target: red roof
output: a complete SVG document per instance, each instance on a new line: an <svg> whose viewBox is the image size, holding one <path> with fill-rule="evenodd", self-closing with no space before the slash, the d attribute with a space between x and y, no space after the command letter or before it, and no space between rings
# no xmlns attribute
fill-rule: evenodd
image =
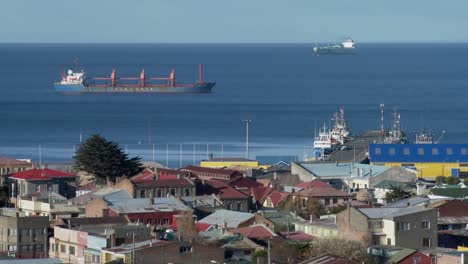
<svg viewBox="0 0 468 264"><path fill-rule="evenodd" d="M305 233L301 231L290 231L289 233L287 232L281 232L280 234L285 237L288 238L288 236L290 240L299 241L310 241L316 238L316 237L313 236Z"/></svg>
<svg viewBox="0 0 468 264"><path fill-rule="evenodd" d="M215 189L216 189L217 193L216 194L222 199L244 199L248 198L248 195L234 188L227 184L223 181L219 180L208 180L207 183Z"/></svg>
<svg viewBox="0 0 468 264"><path fill-rule="evenodd" d="M251 188L251 192L254 199L262 204L265 199L266 199L268 195L275 191L276 190L272 187L256 186L258 187L255 187Z"/></svg>
<svg viewBox="0 0 468 264"><path fill-rule="evenodd" d="M334 188L332 187L312 187L314 188L310 188L302 190L296 193L297 196L312 197L352 197L353 195Z"/></svg>
<svg viewBox="0 0 468 264"><path fill-rule="evenodd" d="M240 228L230 229L231 232L240 234L245 237L249 238L258 239L275 237L277 235L263 225L254 225L256 226L252 226Z"/></svg>
<svg viewBox="0 0 468 264"><path fill-rule="evenodd" d="M200 232L204 232L208 230L212 225L210 224L198 222L196 223L195 224L195 225Z"/></svg>
<svg viewBox="0 0 468 264"><path fill-rule="evenodd" d="M0 156L0 165L31 165L31 163L26 161L19 160L7 157L4 157Z"/></svg>
<svg viewBox="0 0 468 264"><path fill-rule="evenodd" d="M76 175L65 172L55 170L47 169L30 169L32 170L28 170L21 172L14 173L10 178L18 179L31 180L49 180L53 178L70 178L77 177Z"/></svg>
<svg viewBox="0 0 468 264"><path fill-rule="evenodd" d="M148 169L146 169L136 175L130 178L131 181L133 182L137 182L150 181L154 179L155 177L155 176L154 172Z"/></svg>
<svg viewBox="0 0 468 264"><path fill-rule="evenodd" d="M236 176L229 180L228 183L229 185L235 188L250 188L254 187L261 186L261 184L257 182L253 179L249 177L237 176Z"/></svg>
<svg viewBox="0 0 468 264"><path fill-rule="evenodd" d="M306 182L302 182L298 184L295 185L295 187L300 187L304 189L306 189L314 187L326 187L330 186L329 184L323 181L317 179L315 180L314 180Z"/></svg>
<svg viewBox="0 0 468 264"><path fill-rule="evenodd" d="M270 199L273 205L273 207L277 207L280 203L288 197L290 193L286 192L277 191L273 191L267 198L268 199Z"/></svg>

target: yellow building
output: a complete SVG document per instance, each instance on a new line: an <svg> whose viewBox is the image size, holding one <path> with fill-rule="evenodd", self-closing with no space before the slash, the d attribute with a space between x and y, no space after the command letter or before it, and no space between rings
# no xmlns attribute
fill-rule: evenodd
<svg viewBox="0 0 468 264"><path fill-rule="evenodd" d="M234 167L251 168L258 168L260 163L256 160L252 160L243 158L212 158L214 159L207 160L203 160L199 163L201 167L212 168L226 168L226 167L230 168Z"/></svg>

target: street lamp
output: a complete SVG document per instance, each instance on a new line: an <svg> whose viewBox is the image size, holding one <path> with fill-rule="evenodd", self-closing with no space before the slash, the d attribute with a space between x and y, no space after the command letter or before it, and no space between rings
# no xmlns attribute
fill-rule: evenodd
<svg viewBox="0 0 468 264"><path fill-rule="evenodd" d="M242 120L242 122L246 124L246 159L249 159L249 124L253 121L251 120Z"/></svg>

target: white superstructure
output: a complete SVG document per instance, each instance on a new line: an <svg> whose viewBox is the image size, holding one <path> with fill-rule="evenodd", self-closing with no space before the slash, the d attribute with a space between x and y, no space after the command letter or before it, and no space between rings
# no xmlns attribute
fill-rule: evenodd
<svg viewBox="0 0 468 264"><path fill-rule="evenodd" d="M71 69L69 69L67 73L67 75L63 75L60 84L67 85L79 85L83 84L84 80L84 71L79 72L75 72Z"/></svg>
<svg viewBox="0 0 468 264"><path fill-rule="evenodd" d="M347 39L343 42L341 43L343 48L352 49L356 48L355 47L355 42L351 39L349 38Z"/></svg>

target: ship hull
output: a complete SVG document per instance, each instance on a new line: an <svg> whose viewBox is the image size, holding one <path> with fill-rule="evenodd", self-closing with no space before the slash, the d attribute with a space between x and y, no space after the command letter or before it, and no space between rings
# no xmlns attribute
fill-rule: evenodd
<svg viewBox="0 0 468 264"><path fill-rule="evenodd" d="M72 85L56 83L55 82L54 87L55 91L65 93L211 93L212 89L216 83L212 82L213 83L206 83L190 85L182 86L152 86L142 87L120 86L113 87L111 86L103 86L81 85Z"/></svg>
<svg viewBox="0 0 468 264"><path fill-rule="evenodd" d="M326 47L320 47L314 49L314 54L317 55L352 55L356 53L356 49L354 48L346 48Z"/></svg>

